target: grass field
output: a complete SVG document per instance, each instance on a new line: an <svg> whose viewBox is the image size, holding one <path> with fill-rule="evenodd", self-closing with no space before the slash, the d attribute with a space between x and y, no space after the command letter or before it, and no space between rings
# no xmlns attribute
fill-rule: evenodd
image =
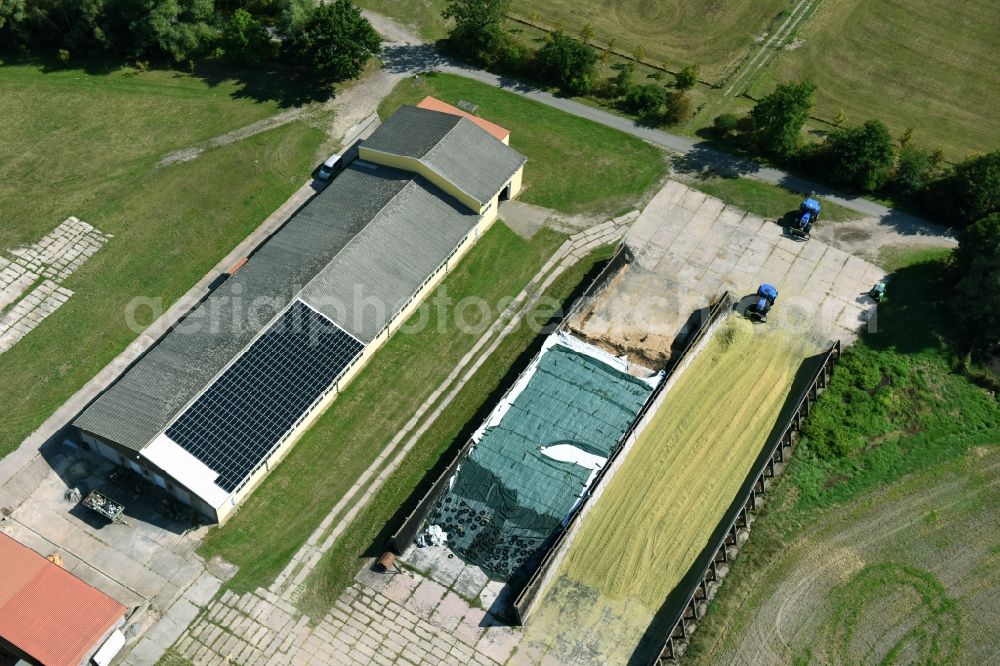
<svg viewBox="0 0 1000 666"><path fill-rule="evenodd" d="M309 175L324 137L321 131L297 122L209 152L192 161L157 170L153 167L163 155L275 113L276 104L235 98L238 88L225 82L213 86L182 73L150 72L127 76L118 71L94 75L78 68L48 72L36 65L0 64L0 216L0 247L8 248L36 240L73 214L115 237L64 283L76 295L0 358L0 403L4 406L0 429L0 456L12 450L63 402L136 337L123 317L127 302L135 296L162 298L165 306L174 301L288 197Z"/></svg>
<svg viewBox="0 0 1000 666"><path fill-rule="evenodd" d="M433 95L453 104L461 100L471 101L479 106L478 114L511 130L511 147L521 152L528 158L524 173L525 188L518 199L568 213L587 212L617 213L634 206L637 199L666 174L666 163L662 153L656 148L640 140L606 127L478 82L458 76L443 74L426 74L417 79L404 80L379 107L379 114L385 118L402 104L419 102L425 95Z"/></svg>
<svg viewBox="0 0 1000 666"><path fill-rule="evenodd" d="M919 252L896 258L889 299L879 308L879 332L866 334L844 354L828 389L816 404L791 465L755 524L754 532L696 635L689 654L695 663L753 662L842 663L985 663L995 660L1000 634L1000 607L994 592L1000 582L1000 492L1000 403L951 369L952 322L939 310L949 286L941 257Z"/></svg>
<svg viewBox="0 0 1000 666"><path fill-rule="evenodd" d="M513 0L510 15L546 28L560 27L575 37L588 22L595 31L594 42L603 45L613 44L615 50L630 54L640 45L644 49L644 60L678 70L690 64L700 64L703 77L715 81L734 68L761 35L793 5L789 0L765 0L749 3L705 3L694 0L624 0L571 2L567 0ZM435 40L447 36L448 24L440 16L446 4L445 0L359 0L359 5L390 17L413 29L425 39Z"/></svg>
<svg viewBox="0 0 1000 666"><path fill-rule="evenodd" d="M712 81L718 80L734 68L753 46L755 39L768 31L773 21L794 4L785 0L762 0L758 2L728 3L707 3L694 0L613 0L609 2L558 0L512 0L512 14L546 26L560 26L575 37L588 22L594 28L596 42L605 45L614 40L615 49L630 54L640 45L645 52L644 59L676 70L692 64L700 64L702 77Z"/></svg>
<svg viewBox="0 0 1000 666"><path fill-rule="evenodd" d="M757 328L741 317L726 321L680 376L579 527L555 579L539 602L526 631L529 641L546 646L550 655L565 662L626 663L665 599L694 562L728 508L777 421L802 360L816 351L779 330Z"/></svg>
<svg viewBox="0 0 1000 666"><path fill-rule="evenodd" d="M776 82L809 77L818 85L814 113L826 119L833 118L841 108L846 112L849 124L859 124L874 116L887 124L896 136L908 127L915 128L915 143L929 149L941 146L950 160L961 160L971 151L989 152L1000 147L1000 116L994 111L1000 103L1000 55L996 48L996 36L1000 28L1000 13L992 0L973 0L957 3L941 0L889 0L877 3L854 0L826 0L800 33L802 45L781 55L753 89L754 96L767 93Z"/></svg>
<svg viewBox="0 0 1000 666"><path fill-rule="evenodd" d="M785 486L774 496L695 637L687 658L691 664L748 663L962 663L975 664L994 663L1000 638L1000 604L995 593L1000 583L1000 449L994 446L976 448L887 487L822 511L804 512L796 506L795 486Z"/></svg>
<svg viewBox="0 0 1000 666"><path fill-rule="evenodd" d="M238 87L225 84L213 87L196 78L168 71L152 71L130 76L118 71L95 75L76 68L48 71L35 64L11 64L0 62L0 83L3 89L0 108L0 204L0 215L6 222L0 226L0 248L34 242L68 216L82 212L120 195L124 184L147 174L161 156L274 114L279 108L274 104L232 99Z"/></svg>

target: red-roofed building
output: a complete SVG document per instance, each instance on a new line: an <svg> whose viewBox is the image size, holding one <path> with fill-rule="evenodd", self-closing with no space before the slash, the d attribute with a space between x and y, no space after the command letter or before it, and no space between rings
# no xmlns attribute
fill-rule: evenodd
<svg viewBox="0 0 1000 666"><path fill-rule="evenodd" d="M4 661L3 655L46 666L78 666L89 663L106 642L120 646L124 639L117 630L124 624L126 607L7 535L0 532L0 662Z"/></svg>
<svg viewBox="0 0 1000 666"><path fill-rule="evenodd" d="M469 119L506 145L509 145L509 141L510 131L489 121L474 115L431 96L427 96L418 104L418 108L422 108L464 117Z"/></svg>

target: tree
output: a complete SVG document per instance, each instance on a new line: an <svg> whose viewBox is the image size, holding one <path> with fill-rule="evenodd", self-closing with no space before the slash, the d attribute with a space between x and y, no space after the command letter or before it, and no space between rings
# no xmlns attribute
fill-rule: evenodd
<svg viewBox="0 0 1000 666"><path fill-rule="evenodd" d="M299 31L289 36L285 43L285 54L292 62L307 67L319 77L331 81L342 81L360 76L369 58L380 51L381 39L368 21L350 0L333 0L327 3L315 6L309 13Z"/></svg>
<svg viewBox="0 0 1000 666"><path fill-rule="evenodd" d="M240 8L235 10L232 16L222 29L222 47L226 58L237 63L260 63L270 58L271 41L266 28L244 9Z"/></svg>
<svg viewBox="0 0 1000 666"><path fill-rule="evenodd" d="M584 24L580 31L579 36L581 41L586 44L590 44L596 34L594 28L589 22Z"/></svg>
<svg viewBox="0 0 1000 666"><path fill-rule="evenodd" d="M628 91L625 98L625 104L630 111L643 118L650 118L658 114L667 100L667 92L665 88L655 84L648 84L640 86L632 86Z"/></svg>
<svg viewBox="0 0 1000 666"><path fill-rule="evenodd" d="M940 175L944 161L944 152L943 148L939 147L931 151L929 156L931 171L933 175Z"/></svg>
<svg viewBox="0 0 1000 666"><path fill-rule="evenodd" d="M176 63L192 60L210 52L216 45L219 37L213 0L151 0L144 5L148 12L133 21L131 31L138 41L135 51L137 55L163 55Z"/></svg>
<svg viewBox="0 0 1000 666"><path fill-rule="evenodd" d="M583 94L589 91L591 87L593 69L598 59L593 48L567 36L559 29L549 34L545 45L536 53L535 62L539 78L572 94Z"/></svg>
<svg viewBox="0 0 1000 666"><path fill-rule="evenodd" d="M0 30L5 28L12 29L23 22L26 17L26 0L0 0Z"/></svg>
<svg viewBox="0 0 1000 666"><path fill-rule="evenodd" d="M699 72L699 67L696 65L690 65L679 72L675 78L675 87L682 92L692 89L697 84Z"/></svg>
<svg viewBox="0 0 1000 666"><path fill-rule="evenodd" d="M634 86L634 73L635 67L633 63L629 62L622 65L615 76L611 80L610 91L613 96L626 96Z"/></svg>
<svg viewBox="0 0 1000 666"><path fill-rule="evenodd" d="M475 31L490 25L500 25L509 9L511 0L450 0L441 14L444 19L454 19L457 28L464 31Z"/></svg>
<svg viewBox="0 0 1000 666"><path fill-rule="evenodd" d="M833 123L838 127L844 124L847 120L847 115L845 109L839 109L837 113L833 119Z"/></svg>
<svg viewBox="0 0 1000 666"><path fill-rule="evenodd" d="M963 226L995 213L1000 213L1000 150L967 160L957 165L950 176L946 177L944 183L947 194L948 209L959 224Z"/></svg>
<svg viewBox="0 0 1000 666"><path fill-rule="evenodd" d="M767 152L780 157L788 157L796 150L799 144L801 129L809 115L812 105L812 97L816 86L808 80L798 83L789 83L780 85L769 95L758 102L752 110L750 116L753 128L753 137L758 146Z"/></svg>
<svg viewBox="0 0 1000 666"><path fill-rule="evenodd" d="M678 91L668 95L665 106L664 118L665 122L672 125L679 124L688 120L692 115L693 110L689 96L683 92Z"/></svg>
<svg viewBox="0 0 1000 666"><path fill-rule="evenodd" d="M931 180L931 163L929 155L908 141L903 144L898 157L893 182L893 188L896 192L904 197L911 197L923 191Z"/></svg>
<svg viewBox="0 0 1000 666"><path fill-rule="evenodd" d="M496 59L495 54L503 48L507 39L502 27L502 23L510 6L510 0L450 0L441 14L443 18L453 20L455 24L448 36L448 44L453 51L485 64Z"/></svg>
<svg viewBox="0 0 1000 666"><path fill-rule="evenodd" d="M1000 344L1000 213L995 213L979 220L959 233L959 246L955 254L955 264L958 280L956 289L955 310L960 320L968 326L975 340L984 346Z"/></svg>
<svg viewBox="0 0 1000 666"><path fill-rule="evenodd" d="M879 189L888 179L894 160L894 149L891 135L884 124L876 120L869 120L861 127L836 130L827 136L824 152L830 163L832 177L839 182L864 191L871 192Z"/></svg>
<svg viewBox="0 0 1000 666"><path fill-rule="evenodd" d="M213 0L34 0L0 0L0 39L6 45L18 44L25 47L56 52L61 48L73 54L110 54L133 57L166 57L176 62L185 61L210 52L218 41L217 17Z"/></svg>
<svg viewBox="0 0 1000 666"><path fill-rule="evenodd" d="M277 30L279 35L286 39L290 38L294 34L300 32L316 3L315 0L288 0L277 21Z"/></svg>

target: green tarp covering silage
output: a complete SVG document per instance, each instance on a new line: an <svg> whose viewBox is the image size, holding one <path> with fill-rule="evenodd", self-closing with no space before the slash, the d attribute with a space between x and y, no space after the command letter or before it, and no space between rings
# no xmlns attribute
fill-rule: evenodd
<svg viewBox="0 0 1000 666"><path fill-rule="evenodd" d="M559 444L571 444L588 453L606 458L633 421L653 390L649 385L591 357L557 344L543 352L528 382L496 425L487 428L456 474L448 492L439 500L427 523L439 525L448 535L448 544L462 559L478 565L494 579L509 580L530 572L534 558L572 508L593 471L577 464L557 461L542 454L541 448Z"/></svg>

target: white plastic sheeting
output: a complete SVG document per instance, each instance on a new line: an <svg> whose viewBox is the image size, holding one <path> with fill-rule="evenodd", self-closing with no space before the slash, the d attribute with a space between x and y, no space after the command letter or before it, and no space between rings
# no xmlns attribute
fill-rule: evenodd
<svg viewBox="0 0 1000 666"><path fill-rule="evenodd" d="M607 458L589 453L571 444L566 443L540 448L542 454L557 461L564 462L573 463L588 469L594 470L602 468L607 461Z"/></svg>

